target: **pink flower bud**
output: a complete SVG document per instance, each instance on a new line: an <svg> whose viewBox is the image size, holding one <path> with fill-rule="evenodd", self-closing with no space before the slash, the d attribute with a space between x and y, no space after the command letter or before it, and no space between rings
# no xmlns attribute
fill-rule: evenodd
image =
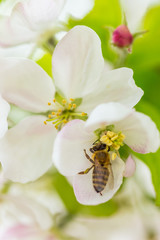
<svg viewBox="0 0 160 240"><path fill-rule="evenodd" d="M126 25L121 25L117 27L113 33L112 38L112 40L113 44L117 46L122 48L123 47L127 47L132 44L133 40L133 37L128 28Z"/></svg>

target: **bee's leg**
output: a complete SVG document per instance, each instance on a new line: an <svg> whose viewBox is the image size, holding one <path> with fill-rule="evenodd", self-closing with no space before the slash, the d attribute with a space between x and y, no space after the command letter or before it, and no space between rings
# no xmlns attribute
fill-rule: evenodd
<svg viewBox="0 0 160 240"><path fill-rule="evenodd" d="M90 162L94 164L94 162L86 152L85 148L84 151L86 157Z"/></svg>
<svg viewBox="0 0 160 240"><path fill-rule="evenodd" d="M103 195L101 194L103 193L99 192L101 196Z"/></svg>
<svg viewBox="0 0 160 240"><path fill-rule="evenodd" d="M88 168L84 171L77 173L80 174L86 174L95 166L93 165L89 168Z"/></svg>

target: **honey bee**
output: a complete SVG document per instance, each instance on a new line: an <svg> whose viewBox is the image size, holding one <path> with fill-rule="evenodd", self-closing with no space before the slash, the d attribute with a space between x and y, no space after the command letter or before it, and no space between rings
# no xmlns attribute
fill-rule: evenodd
<svg viewBox="0 0 160 240"><path fill-rule="evenodd" d="M91 148L90 149L91 153L93 153L91 159L90 157L87 153L85 149L84 150L85 156L93 165L89 168L84 171L78 173L81 174L87 174L93 167L92 180L93 186L96 192L101 194L102 196L102 192L105 188L108 182L110 190L111 189L113 189L114 185L114 181L112 169L111 164L109 150L111 149L107 149L106 145L100 142L96 144Z"/></svg>

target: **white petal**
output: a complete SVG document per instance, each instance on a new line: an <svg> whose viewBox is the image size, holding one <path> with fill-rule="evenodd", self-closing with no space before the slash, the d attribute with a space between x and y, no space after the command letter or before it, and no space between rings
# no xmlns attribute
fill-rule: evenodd
<svg viewBox="0 0 160 240"><path fill-rule="evenodd" d="M71 121L67 124L63 128L58 134L55 141L54 145L53 158L54 163L60 172L64 175L68 176L77 174L79 172L84 170L90 166L90 163L85 156L84 151L84 149L89 150L95 140L93 133L87 132L84 128L85 122L80 120L74 120L72 121Z"/></svg>
<svg viewBox="0 0 160 240"><path fill-rule="evenodd" d="M81 204L88 205L95 205L106 202L107 201L113 197L113 196L117 191L122 183L123 177L123 173L125 168L125 164L124 163L121 159L118 158L112 162L112 167L114 179L114 187L112 190L110 189L108 183L107 185L102 193L102 196L94 190L92 182L92 171L85 175L76 175L74 178L74 183L73 185L75 194L77 199Z"/></svg>
<svg viewBox="0 0 160 240"><path fill-rule="evenodd" d="M118 130L122 129L121 130L126 137L124 141L124 142L136 152L143 153L156 152L158 149L160 145L160 139L159 132L155 124L151 119L151 118L141 113L137 112L133 112L133 113L129 115L126 119L118 123L115 127Z"/></svg>
<svg viewBox="0 0 160 240"><path fill-rule="evenodd" d="M127 22L129 26L129 29L134 33L139 26L141 26L141 23L142 19L146 12L148 7L152 4L153 4L153 0L133 0L135 1L129 0L121 0L121 2L123 10L124 11L127 18Z"/></svg>
<svg viewBox="0 0 160 240"><path fill-rule="evenodd" d="M127 116L131 114L134 110L131 109L126 107L126 106L119 103L114 102L110 102L112 103L102 104L98 106L91 112L90 116L86 122L86 129L88 129L94 131L99 128L102 128L108 125L114 124L120 121L123 121Z"/></svg>
<svg viewBox="0 0 160 240"><path fill-rule="evenodd" d="M65 1L66 0L30 0L28 1L24 1L17 3L13 9L11 16L7 17L2 17L0 23L0 45L4 47L5 46L11 46L16 45L21 43L30 42L34 40L37 40L37 36L42 33L43 33L53 26L54 22L60 13Z"/></svg>
<svg viewBox="0 0 160 240"><path fill-rule="evenodd" d="M137 87L133 79L133 72L131 69L127 68L121 68L110 71L108 71L108 66L105 65L101 78L98 84L97 83L97 88L96 92L92 93L84 98L81 106L82 111L87 112L89 112L95 107L102 103L113 102L118 102L123 104L129 107L133 107L134 106L138 103L141 98L143 94L143 90Z"/></svg>
<svg viewBox="0 0 160 240"><path fill-rule="evenodd" d="M0 96L0 138L2 138L8 129L8 124L7 119L10 109L10 107L8 103Z"/></svg>
<svg viewBox="0 0 160 240"><path fill-rule="evenodd" d="M125 177L131 177L134 173L136 169L136 164L134 160L131 155L130 155L127 160L125 164L124 178Z"/></svg>
<svg viewBox="0 0 160 240"><path fill-rule="evenodd" d="M15 46L17 47L4 48L0 48L0 57L23 57L28 58L31 54L33 50L33 44L23 44L25 45Z"/></svg>
<svg viewBox="0 0 160 240"><path fill-rule="evenodd" d="M25 1L17 4L17 5L14 10L14 14L20 15L22 20L24 18L25 20L33 31L38 31L44 29L44 30L49 28L50 25L52 25L59 15L64 5L65 1L66 0L28 0L30 1Z"/></svg>
<svg viewBox="0 0 160 240"><path fill-rule="evenodd" d="M4 137L0 142L0 159L4 172L4 176L9 179L18 182L26 183L24 182L32 181L36 179L42 175L48 170L51 165L52 161L51 156L52 158L53 144L57 131L52 127L54 126L44 125L43 121L45 120L45 116L33 116L27 118L23 120L18 124L14 127L9 130Z"/></svg>
<svg viewBox="0 0 160 240"><path fill-rule="evenodd" d="M48 111L48 102L52 100L54 96L55 91L54 86L52 80L41 67L31 60L27 59L15 58L0 58L0 77L1 75L0 84L0 90L3 96L7 101L16 105L26 110L34 112L43 112Z"/></svg>
<svg viewBox="0 0 160 240"><path fill-rule="evenodd" d="M11 16L4 16L0 18L0 46L3 47L9 47L17 45L22 43L29 42L37 36L37 33L32 31L29 27L27 21L17 14L14 14L14 11Z"/></svg>
<svg viewBox="0 0 160 240"><path fill-rule="evenodd" d="M101 51L101 44L100 40L98 36L94 31L87 27L83 26L76 26L66 34L64 38L58 43L55 49L53 56L53 74L55 81L56 86L64 93L66 97L70 98L71 97L76 98L85 96L91 92L96 91L97 83L99 80L103 67L104 62Z"/></svg>

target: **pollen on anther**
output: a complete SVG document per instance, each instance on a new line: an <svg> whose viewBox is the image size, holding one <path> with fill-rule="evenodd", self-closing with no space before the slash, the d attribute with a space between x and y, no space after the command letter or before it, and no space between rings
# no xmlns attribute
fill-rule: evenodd
<svg viewBox="0 0 160 240"><path fill-rule="evenodd" d="M62 109L58 109L58 112L61 113L62 111Z"/></svg>
<svg viewBox="0 0 160 240"><path fill-rule="evenodd" d="M75 101L75 99L71 98L70 99L71 102Z"/></svg>
<svg viewBox="0 0 160 240"><path fill-rule="evenodd" d="M44 121L44 124L47 125L47 123L48 122Z"/></svg>
<svg viewBox="0 0 160 240"><path fill-rule="evenodd" d="M49 115L48 114L48 118L51 118L53 116Z"/></svg>
<svg viewBox="0 0 160 240"><path fill-rule="evenodd" d="M64 104L66 104L67 100L66 102L66 99L63 99L62 102Z"/></svg>
<svg viewBox="0 0 160 240"><path fill-rule="evenodd" d="M87 114L83 112L81 114L82 116L86 116Z"/></svg>
<svg viewBox="0 0 160 240"><path fill-rule="evenodd" d="M48 102L49 107L51 104L51 102Z"/></svg>
<svg viewBox="0 0 160 240"><path fill-rule="evenodd" d="M71 105L74 107L72 108L76 108L76 104Z"/></svg>
<svg viewBox="0 0 160 240"><path fill-rule="evenodd" d="M55 112L52 112L52 115L55 115Z"/></svg>
<svg viewBox="0 0 160 240"><path fill-rule="evenodd" d="M54 104L56 101L55 97L53 100Z"/></svg>
<svg viewBox="0 0 160 240"><path fill-rule="evenodd" d="M64 123L66 124L68 121L64 119L63 122Z"/></svg>

